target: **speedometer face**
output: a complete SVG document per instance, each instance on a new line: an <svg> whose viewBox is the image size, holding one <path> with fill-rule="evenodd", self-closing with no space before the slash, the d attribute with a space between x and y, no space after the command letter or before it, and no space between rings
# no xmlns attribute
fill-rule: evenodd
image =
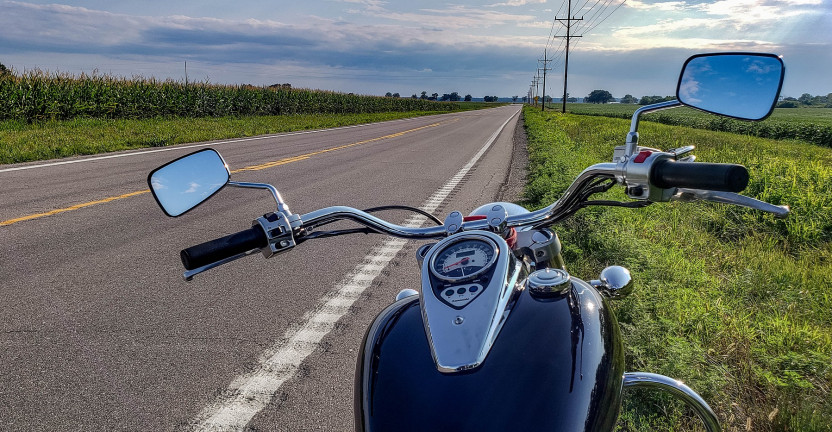
<svg viewBox="0 0 832 432"><path fill-rule="evenodd" d="M443 279L451 281L470 278L486 271L495 259L495 247L488 242L481 240L465 240L453 244L447 247L436 255L433 261L432 268L434 274Z"/></svg>

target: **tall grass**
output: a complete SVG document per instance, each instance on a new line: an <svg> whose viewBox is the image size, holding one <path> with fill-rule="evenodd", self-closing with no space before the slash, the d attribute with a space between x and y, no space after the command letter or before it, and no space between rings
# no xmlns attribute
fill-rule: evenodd
<svg viewBox="0 0 832 432"><path fill-rule="evenodd" d="M744 194L792 207L792 214L785 220L738 207L708 203L658 203L644 209L589 208L556 227L562 238L567 269L579 278L596 278L603 266L618 264L631 268L637 287L629 297L612 303L622 328L628 370L656 372L684 380L712 405L726 431L828 431L832 422L832 291L828 286L832 268L832 149L793 141L779 141L646 122L640 126L641 145L662 148L696 145L699 161L744 163L751 173L751 182ZM625 120L524 110L529 139L530 171L525 200L529 207L538 208L554 201L582 169L593 163L611 161L613 147L622 144L630 123ZM697 430L697 420L667 397L643 391L629 393L619 430ZM612 189L605 199L627 200L620 188Z"/></svg>
<svg viewBox="0 0 832 432"><path fill-rule="evenodd" d="M333 114L417 111L453 111L461 108L461 103L439 102L416 99L378 97L299 89L276 89L243 85L219 85L206 82L186 83L178 81L139 77L127 78L96 74L74 75L33 70L22 75L0 74L0 120L19 120L29 122L78 118L123 119L141 119L157 117L210 117L260 115Z"/></svg>

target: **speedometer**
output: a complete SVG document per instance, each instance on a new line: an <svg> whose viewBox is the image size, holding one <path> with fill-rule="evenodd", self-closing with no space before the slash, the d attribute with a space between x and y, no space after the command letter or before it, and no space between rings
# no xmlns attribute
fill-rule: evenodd
<svg viewBox="0 0 832 432"><path fill-rule="evenodd" d="M431 263L431 270L435 276L448 281L471 279L487 271L495 261L497 248L489 241L478 239L467 239L449 245L435 255Z"/></svg>

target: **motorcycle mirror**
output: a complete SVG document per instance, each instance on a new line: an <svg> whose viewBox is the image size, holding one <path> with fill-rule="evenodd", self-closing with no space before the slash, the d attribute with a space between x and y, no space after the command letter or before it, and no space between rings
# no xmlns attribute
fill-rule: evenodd
<svg viewBox="0 0 832 432"><path fill-rule="evenodd" d="M205 149L181 157L157 168L150 173L147 180L155 200L167 215L173 217L179 216L194 208L214 195L228 183L230 175L227 165L218 152L212 149Z"/></svg>
<svg viewBox="0 0 832 432"><path fill-rule="evenodd" d="M784 64L779 56L772 54L748 53L714 53L694 55L686 61L681 72L676 93L678 101L685 105L712 113L747 120L760 120L770 116L778 99L784 76Z"/></svg>

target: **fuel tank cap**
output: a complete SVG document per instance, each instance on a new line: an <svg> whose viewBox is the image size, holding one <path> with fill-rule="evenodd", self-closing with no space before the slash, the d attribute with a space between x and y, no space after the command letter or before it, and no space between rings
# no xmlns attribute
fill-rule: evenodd
<svg viewBox="0 0 832 432"><path fill-rule="evenodd" d="M548 296L566 294L571 287L571 276L564 270L560 269L546 268L534 272L529 275L527 284L531 294Z"/></svg>

